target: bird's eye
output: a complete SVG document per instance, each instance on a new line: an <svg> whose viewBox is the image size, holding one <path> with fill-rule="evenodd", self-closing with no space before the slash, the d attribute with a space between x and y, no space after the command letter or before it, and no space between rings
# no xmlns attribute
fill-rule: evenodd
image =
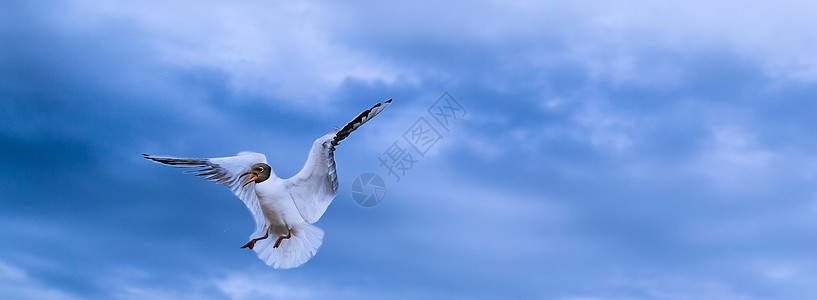
<svg viewBox="0 0 817 300"><path fill-rule="evenodd" d="M259 171L262 172L264 172L264 168L263 167L259 167Z"/></svg>

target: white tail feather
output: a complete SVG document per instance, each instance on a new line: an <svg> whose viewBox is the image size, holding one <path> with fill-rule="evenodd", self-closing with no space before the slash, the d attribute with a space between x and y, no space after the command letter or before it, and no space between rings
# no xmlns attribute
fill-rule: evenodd
<svg viewBox="0 0 817 300"><path fill-rule="evenodd" d="M282 240L278 248L272 248L279 237L270 235L268 238L256 242L253 249L257 254L260 259L273 268L278 268L285 269L300 266L314 256L321 245L324 234L323 230L306 222L292 228L290 238Z"/></svg>

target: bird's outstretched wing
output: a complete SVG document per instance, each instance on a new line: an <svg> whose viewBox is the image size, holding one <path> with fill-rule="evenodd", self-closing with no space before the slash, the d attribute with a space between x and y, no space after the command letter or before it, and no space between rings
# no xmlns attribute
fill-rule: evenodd
<svg viewBox="0 0 817 300"><path fill-rule="evenodd" d="M352 132L378 114L393 101L389 99L383 103L378 103L370 109L363 112L340 130L336 130L319 138L313 144L307 162L300 172L287 180L287 186L303 219L310 223L317 222L337 194L338 184L334 156L335 147Z"/></svg>
<svg viewBox="0 0 817 300"><path fill-rule="evenodd" d="M241 180L242 174L246 173L255 163L266 163L266 159L263 154L251 152L241 152L235 156L227 157L202 159L194 158L185 158L165 157L143 154L144 158L165 164L178 166L182 168L194 168L184 172L187 173L192 173L198 176L207 176L205 179L220 183L227 187L244 202L254 216L257 228L256 233L263 233L266 229L266 220L263 214L257 197L255 191L255 183L252 182L242 187L244 181Z"/></svg>

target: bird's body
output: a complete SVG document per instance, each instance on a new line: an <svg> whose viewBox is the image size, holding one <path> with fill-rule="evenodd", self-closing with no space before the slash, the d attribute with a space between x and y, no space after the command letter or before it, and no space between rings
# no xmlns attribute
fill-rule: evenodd
<svg viewBox="0 0 817 300"><path fill-rule="evenodd" d="M391 103L391 99L366 110L342 129L337 129L317 139L313 144L305 165L299 173L288 179L278 178L267 163L266 158L263 154L251 152L241 152L235 156L204 159L165 157L144 155L147 159L166 164L185 167L198 168L189 172L224 185L232 190L249 208L256 220L256 230L251 236L249 242L242 247L254 250L265 263L275 268L289 268L296 267L304 263L315 254L322 243L324 231L313 225L323 214L337 193L338 185L334 159L334 148L353 131L376 115Z"/></svg>
<svg viewBox="0 0 817 300"><path fill-rule="evenodd" d="M286 230L289 226L288 224L297 225L306 221L300 215L292 197L287 190L285 180L276 178L273 180L269 180L256 184L255 191L258 198L261 209L271 229L276 233L286 234Z"/></svg>

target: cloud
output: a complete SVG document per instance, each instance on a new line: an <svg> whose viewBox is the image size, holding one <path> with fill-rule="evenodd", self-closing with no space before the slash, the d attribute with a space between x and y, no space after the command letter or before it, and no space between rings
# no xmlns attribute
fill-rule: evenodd
<svg viewBox="0 0 817 300"><path fill-rule="evenodd" d="M393 83L400 74L386 61L371 57L332 38L335 5L317 2L303 2L298 4L255 1L245 1L236 5L210 2L205 5L192 5L188 3L138 2L125 2L114 5L89 2L79 3L76 8L95 21L100 19L117 21L126 20L144 34L150 35L152 39L141 41L157 55L158 61L173 68L190 69L206 68L220 71L227 75L226 84L234 93L267 98L285 105L315 109L333 101L328 97L333 90L350 78L371 82L382 81ZM187 17L178 18L181 13Z"/></svg>
<svg viewBox="0 0 817 300"><path fill-rule="evenodd" d="M815 212L814 183L817 158L813 153L814 51L811 3L663 2L659 4L519 1L479 1L467 6L454 2L388 4L359 2L336 4L317 1L294 3L252 1L191 3L66 1L40 7L13 1L0 4L0 42L0 118L10 125L0 128L0 206L4 207L0 271L2 293L23 298L180 298L246 299L252 297L323 298L477 297L484 295L577 299L804 298L813 295L810 251ZM393 105L337 149L341 192L319 224L327 238L318 255L302 268L283 272L266 269L252 254L237 250L252 229L251 218L241 202L223 187L146 162L139 153L210 157L250 150L265 152L279 175L292 175L302 166L311 141L375 103L393 97ZM383 171L376 159L445 91L451 92L469 111L400 183L389 184L386 202L368 211L355 206L347 192L354 177L365 171Z"/></svg>
<svg viewBox="0 0 817 300"><path fill-rule="evenodd" d="M31 277L23 270L5 261L0 261L0 288L3 292L4 296L16 299L62 299L66 300L73 299L82 299L82 298L51 287Z"/></svg>

